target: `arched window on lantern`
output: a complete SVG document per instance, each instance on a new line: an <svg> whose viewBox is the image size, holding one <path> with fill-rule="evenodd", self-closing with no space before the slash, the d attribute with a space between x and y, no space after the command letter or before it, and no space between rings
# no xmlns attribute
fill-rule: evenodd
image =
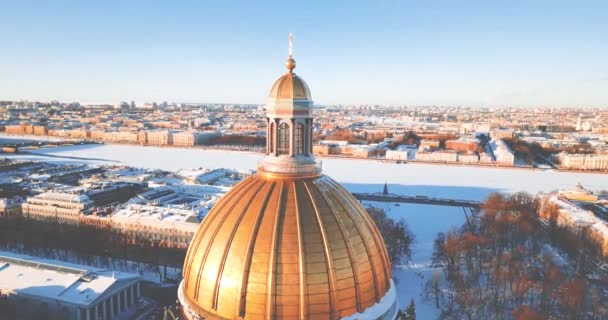
<svg viewBox="0 0 608 320"><path fill-rule="evenodd" d="M309 121L308 132L308 136L310 140L309 143L308 147L307 154L312 154L313 146L313 130L312 121Z"/></svg>
<svg viewBox="0 0 608 320"><path fill-rule="evenodd" d="M299 123L296 128L297 128L295 132L294 141L296 148L296 153L297 155L301 155L305 153L304 148L305 150L305 132L304 125L300 123Z"/></svg>
<svg viewBox="0 0 608 320"><path fill-rule="evenodd" d="M274 147L275 125L276 124L272 123L271 122L269 132L269 136L267 137L268 141L268 154L273 154L275 146Z"/></svg>
<svg viewBox="0 0 608 320"><path fill-rule="evenodd" d="M278 154L281 155L289 154L290 140L289 126L285 123L281 123L279 126L278 137Z"/></svg>

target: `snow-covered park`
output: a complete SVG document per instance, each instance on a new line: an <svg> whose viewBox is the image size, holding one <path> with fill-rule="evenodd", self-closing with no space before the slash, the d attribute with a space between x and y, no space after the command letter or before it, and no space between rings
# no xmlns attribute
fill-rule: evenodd
<svg viewBox="0 0 608 320"><path fill-rule="evenodd" d="M388 216L394 219L405 219L410 230L416 236L412 248L412 262L406 265L395 266L393 275L397 281L397 294L401 308L405 308L412 298L415 302L417 315L422 319L436 319L439 315L439 311L434 307L432 299L427 298L425 294L425 288L432 275L431 263L433 250L433 244L438 232L446 232L452 228L459 228L465 221L465 216L462 208L454 207L403 203L399 204L388 202L375 202L365 201L364 204L384 209Z"/></svg>

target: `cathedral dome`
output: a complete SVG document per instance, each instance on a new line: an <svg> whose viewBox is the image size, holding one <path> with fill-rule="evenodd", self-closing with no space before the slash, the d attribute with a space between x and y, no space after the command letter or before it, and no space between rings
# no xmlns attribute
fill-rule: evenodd
<svg viewBox="0 0 608 320"><path fill-rule="evenodd" d="M355 198L337 182L322 174L321 165L314 157L312 150L313 116L310 92L305 82L294 74L295 62L290 52L286 65L290 71L273 84L267 107L266 156L258 165L258 172L239 183L223 196L204 219L190 244L183 267L183 280L177 292L184 319L214 319L218 320L241 319L374 319L392 320L396 318L397 310L396 290L391 277L391 265L383 239L370 216Z"/></svg>
<svg viewBox="0 0 608 320"><path fill-rule="evenodd" d="M183 280L179 293L185 315L196 314L205 319L338 319L364 312L374 306L382 308L380 315L391 314L396 307L394 291L387 304L388 289L394 290L391 278L391 266L383 240L371 218L355 198L338 183L325 175L309 176L301 178L284 178L261 172L246 179L237 185L220 200L204 220L192 241L187 254L183 271ZM391 312L385 312L388 304Z"/></svg>

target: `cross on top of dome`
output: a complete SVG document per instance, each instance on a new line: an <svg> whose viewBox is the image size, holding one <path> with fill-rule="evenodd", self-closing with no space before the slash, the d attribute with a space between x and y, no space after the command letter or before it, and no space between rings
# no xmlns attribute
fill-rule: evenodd
<svg viewBox="0 0 608 320"><path fill-rule="evenodd" d="M289 73L293 73L293 69L295 69L296 65L296 63L294 59L293 58L293 43L294 37L292 33L290 33L289 36L289 55L285 65L286 65L286 67L289 71Z"/></svg>

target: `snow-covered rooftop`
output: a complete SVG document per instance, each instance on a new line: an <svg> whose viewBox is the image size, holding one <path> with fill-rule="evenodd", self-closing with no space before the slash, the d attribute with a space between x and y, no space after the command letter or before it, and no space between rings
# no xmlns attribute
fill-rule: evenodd
<svg viewBox="0 0 608 320"><path fill-rule="evenodd" d="M68 263L60 261L0 251L0 289L4 292L12 292L22 295L51 299L84 306L88 306L101 297L108 293L112 287L121 287L131 282L139 280L139 276L135 274L114 271Z"/></svg>
<svg viewBox="0 0 608 320"><path fill-rule="evenodd" d="M147 205L131 204L121 209L112 215L112 221L117 222L135 223L139 224L165 228L175 228L183 230L196 231L200 225L189 221L199 221L195 218L200 214L200 210L196 209L187 209L162 207Z"/></svg>
<svg viewBox="0 0 608 320"><path fill-rule="evenodd" d="M587 210L580 208L566 199L557 195L553 195L550 200L552 202L558 206L560 210L567 212L572 218L575 224L582 225L590 225L596 223L597 220L593 213Z"/></svg>

